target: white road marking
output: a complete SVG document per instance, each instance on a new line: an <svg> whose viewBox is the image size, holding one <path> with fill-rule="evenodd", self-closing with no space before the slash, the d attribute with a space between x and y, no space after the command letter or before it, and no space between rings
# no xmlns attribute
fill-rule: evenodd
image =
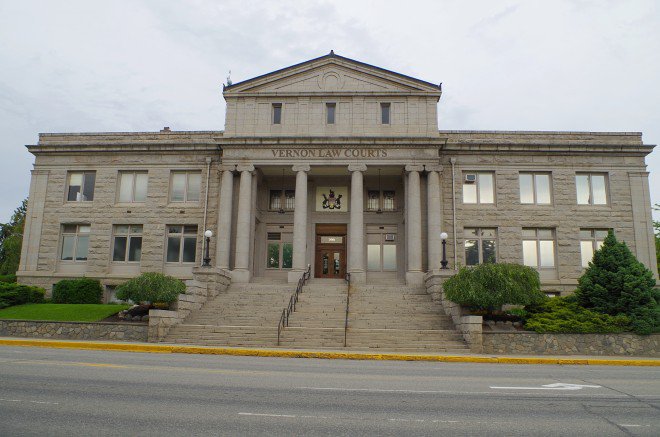
<svg viewBox="0 0 660 437"><path fill-rule="evenodd" d="M576 390L580 390L584 388L601 388L601 386L597 385L570 384L566 383L552 383L554 384L549 384L538 387L522 387L510 386L506 387L502 386L490 386L491 389L498 389L521 390L569 390L573 391Z"/></svg>
<svg viewBox="0 0 660 437"><path fill-rule="evenodd" d="M305 415L300 415L278 414L257 413L243 412L239 412L238 415L249 416L271 417L294 418L311 418L328 419L330 418L325 416Z"/></svg>
<svg viewBox="0 0 660 437"><path fill-rule="evenodd" d="M0 401L9 402L24 402L38 404L44 404L59 405L59 403L57 402L37 401L26 400L14 399L6 399L0 398Z"/></svg>
<svg viewBox="0 0 660 437"><path fill-rule="evenodd" d="M619 424L619 426L628 427L650 427L650 425L646 424Z"/></svg>
<svg viewBox="0 0 660 437"><path fill-rule="evenodd" d="M407 393L430 394L446 393L453 394L463 393L476 394L487 394L492 392L460 392L454 391L432 390L418 390L396 389L379 389L357 388L348 388L326 387L296 387L299 389L315 390L324 391L336 391L359 392L366 392L389 393Z"/></svg>

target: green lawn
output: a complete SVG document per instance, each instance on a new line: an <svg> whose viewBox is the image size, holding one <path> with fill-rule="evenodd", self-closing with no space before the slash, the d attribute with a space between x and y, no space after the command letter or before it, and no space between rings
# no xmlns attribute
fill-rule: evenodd
<svg viewBox="0 0 660 437"><path fill-rule="evenodd" d="M5 308L0 311L0 319L44 320L45 321L71 321L90 322L99 321L125 309L129 308L129 305L103 304L26 304Z"/></svg>

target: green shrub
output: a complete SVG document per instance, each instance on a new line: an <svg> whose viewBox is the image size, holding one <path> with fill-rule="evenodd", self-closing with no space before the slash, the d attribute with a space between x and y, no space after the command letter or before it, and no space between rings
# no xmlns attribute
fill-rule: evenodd
<svg viewBox="0 0 660 437"><path fill-rule="evenodd" d="M612 231L610 231L601 248L595 252L594 257L585 272L579 280L578 288L575 294L578 303L587 309L614 316L625 313L631 321L630 330L640 334L648 334L660 329L660 293L654 289L655 281L652 272L636 259L625 243L617 241Z"/></svg>
<svg viewBox="0 0 660 437"><path fill-rule="evenodd" d="M612 316L589 310L580 306L574 296L564 297L548 298L542 303L526 307L528 314L524 325L525 329L541 333L616 333L628 330L630 319L624 315Z"/></svg>
<svg viewBox="0 0 660 437"><path fill-rule="evenodd" d="M4 283L0 282L0 309L16 305L21 305L27 303L38 303L43 302L45 291L43 288L13 283Z"/></svg>
<svg viewBox="0 0 660 437"><path fill-rule="evenodd" d="M78 304L97 304L101 303L103 291L100 281L87 278L80 278L69 280L62 280L55 284L53 288L52 299L53 303Z"/></svg>
<svg viewBox="0 0 660 437"><path fill-rule="evenodd" d="M8 274L6 275L0 275L0 283L16 283L17 281L16 275L14 274Z"/></svg>
<svg viewBox="0 0 660 437"><path fill-rule="evenodd" d="M516 264L497 264L487 263L472 267L463 267L457 274L445 281L443 286L446 298L456 303L491 312L505 304L518 305L526 305L542 301L545 297L540 290L540 282L538 272L532 268Z"/></svg>
<svg viewBox="0 0 660 437"><path fill-rule="evenodd" d="M126 301L130 300L134 302L169 303L176 301L179 295L185 292L186 288L185 284L180 280L160 273L151 272L147 272L126 282L117 287L116 298Z"/></svg>

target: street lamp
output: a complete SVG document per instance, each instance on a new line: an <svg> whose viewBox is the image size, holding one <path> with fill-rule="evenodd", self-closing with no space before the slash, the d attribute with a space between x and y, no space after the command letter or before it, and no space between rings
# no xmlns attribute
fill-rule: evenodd
<svg viewBox="0 0 660 437"><path fill-rule="evenodd" d="M447 269L448 262L446 258L446 241L449 235L445 232L440 233L440 237L442 241L442 259L441 263L442 269Z"/></svg>
<svg viewBox="0 0 660 437"><path fill-rule="evenodd" d="M206 230L204 234L206 238L205 256L203 260L203 266L206 267L210 267L210 262L211 260L209 250L210 243L210 239L213 235L212 231L210 230Z"/></svg>

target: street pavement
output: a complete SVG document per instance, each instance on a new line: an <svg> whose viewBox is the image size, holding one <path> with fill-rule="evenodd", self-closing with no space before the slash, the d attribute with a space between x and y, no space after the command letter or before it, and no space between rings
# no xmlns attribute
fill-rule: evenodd
<svg viewBox="0 0 660 437"><path fill-rule="evenodd" d="M528 365L386 361L329 360L202 355L137 353L0 346L0 435L170 435L507 435L606 436L629 435L660 436L660 369L653 367Z"/></svg>

